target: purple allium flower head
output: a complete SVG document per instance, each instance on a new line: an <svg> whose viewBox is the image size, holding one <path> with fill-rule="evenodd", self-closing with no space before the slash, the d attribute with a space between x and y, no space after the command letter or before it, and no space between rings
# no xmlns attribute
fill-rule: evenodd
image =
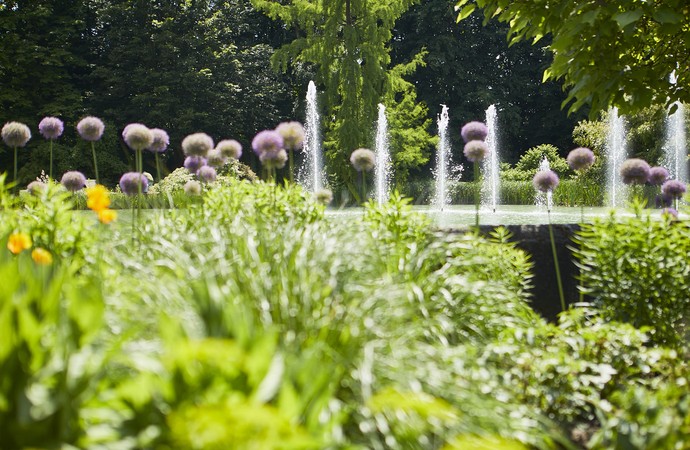
<svg viewBox="0 0 690 450"><path fill-rule="evenodd" d="M649 178L649 182L654 185L661 185L668 179L670 175L667 169L663 167L657 166L650 168Z"/></svg>
<svg viewBox="0 0 690 450"><path fill-rule="evenodd" d="M669 207L662 209L662 215L666 215L670 216L675 219L679 218L678 217L678 212L676 209Z"/></svg>
<svg viewBox="0 0 690 450"><path fill-rule="evenodd" d="M208 135L204 133L195 133L185 137L182 142L182 148L185 155L190 156L198 156L205 157L209 150L211 150L214 146L213 139Z"/></svg>
<svg viewBox="0 0 690 450"><path fill-rule="evenodd" d="M153 134L145 125L137 123L126 125L124 132L123 133L123 138L130 149L137 151L142 151L152 144L153 140Z"/></svg>
<svg viewBox="0 0 690 450"><path fill-rule="evenodd" d="M628 184L643 184L648 181L650 173L650 167L646 161L636 158L632 158L623 162L620 169L620 173L623 183Z"/></svg>
<svg viewBox="0 0 690 450"><path fill-rule="evenodd" d="M152 134L153 138L152 143L145 149L155 153L162 153L166 151L169 145L169 137L166 131L158 128L154 128L150 130Z"/></svg>
<svg viewBox="0 0 690 450"><path fill-rule="evenodd" d="M96 117L91 116L87 116L80 121L77 125L77 130L82 139L93 142L99 140L102 136L104 132L105 126L102 120Z"/></svg>
<svg viewBox="0 0 690 450"><path fill-rule="evenodd" d="M484 141L487 137L488 133L488 128L484 123L476 121L472 121L464 125L461 130L461 135L464 141L467 143L474 140Z"/></svg>
<svg viewBox="0 0 690 450"><path fill-rule="evenodd" d="M184 167L191 173L196 173L199 169L207 164L207 160L200 156L189 156L185 158Z"/></svg>
<svg viewBox="0 0 690 450"><path fill-rule="evenodd" d="M216 148L223 156L237 160L241 157L242 153L242 145L238 141L234 140L222 140L217 144Z"/></svg>
<svg viewBox="0 0 690 450"><path fill-rule="evenodd" d="M595 160L595 156L593 152L589 149L584 147L579 147L570 151L567 157L567 162L571 169L575 171L582 171L587 169L593 165Z"/></svg>
<svg viewBox="0 0 690 450"><path fill-rule="evenodd" d="M11 147L24 147L31 137L31 133L29 127L22 123L18 122L8 122L3 127L0 133L5 144Z"/></svg>
<svg viewBox="0 0 690 450"><path fill-rule="evenodd" d="M533 184L536 189L542 192L552 191L557 187L559 183L559 179L556 173L550 170L544 170L536 173L533 179Z"/></svg>
<svg viewBox="0 0 690 450"><path fill-rule="evenodd" d="M314 193L314 197L317 202L326 205L330 204L333 198L333 194L332 191L326 188L321 188Z"/></svg>
<svg viewBox="0 0 690 450"><path fill-rule="evenodd" d="M271 168L282 169L285 165L288 159L287 153L283 148L277 152L265 152L261 154L259 158L262 164L267 168Z"/></svg>
<svg viewBox="0 0 690 450"><path fill-rule="evenodd" d="M471 140L465 144L463 152L467 159L473 162L477 162L481 161L488 155L489 151L489 147L484 141L480 140Z"/></svg>
<svg viewBox="0 0 690 450"><path fill-rule="evenodd" d="M284 148L284 144L283 137L277 132L273 130L264 130L257 134L252 141L252 148L256 155L260 157L265 153L269 153L276 154Z"/></svg>
<svg viewBox="0 0 690 450"><path fill-rule="evenodd" d="M208 166L203 166L199 168L196 174L200 181L207 183L211 183L215 181L217 174L215 168Z"/></svg>
<svg viewBox="0 0 690 450"><path fill-rule="evenodd" d="M137 172L127 172L120 177L119 185L122 192L126 195L130 196L137 195L141 185L141 193L146 193L148 190L148 179L144 175Z"/></svg>
<svg viewBox="0 0 690 450"><path fill-rule="evenodd" d="M375 165L375 153L369 149L364 148L360 148L353 151L350 157L350 161L353 166L356 170L361 172L363 171L367 172L373 169Z"/></svg>
<svg viewBox="0 0 690 450"><path fill-rule="evenodd" d="M55 139L61 136L64 130L64 124L59 118L53 117L44 117L40 122L38 126L40 134L46 139Z"/></svg>
<svg viewBox="0 0 690 450"><path fill-rule="evenodd" d="M662 194L670 197L674 199L681 198L686 191L686 184L678 180L669 180L664 182L661 188Z"/></svg>
<svg viewBox="0 0 690 450"><path fill-rule="evenodd" d="M285 149L290 150L297 150L302 149L305 138L305 131L301 123L294 121L280 123L275 130L281 135L283 139Z"/></svg>
<svg viewBox="0 0 690 450"><path fill-rule="evenodd" d="M202 190L202 187L200 182L196 180L188 180L183 187L184 191L187 195L194 196L200 195Z"/></svg>
<svg viewBox="0 0 690 450"><path fill-rule="evenodd" d="M209 151L207 155L207 165L214 167L219 167L224 166L227 162L227 157L221 154L221 153L217 148Z"/></svg>
<svg viewBox="0 0 690 450"><path fill-rule="evenodd" d="M86 178L81 172L77 171L69 171L64 173L61 179L61 183L67 190L71 192L75 192L81 190L86 184Z"/></svg>
<svg viewBox="0 0 690 450"><path fill-rule="evenodd" d="M35 180L28 184L27 189L28 192L33 195L38 195L45 191L47 189L47 185L44 181Z"/></svg>

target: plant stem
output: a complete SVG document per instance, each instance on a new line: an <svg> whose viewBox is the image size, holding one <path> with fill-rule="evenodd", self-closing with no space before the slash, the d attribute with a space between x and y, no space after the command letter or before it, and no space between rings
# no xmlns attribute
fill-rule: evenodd
<svg viewBox="0 0 690 450"><path fill-rule="evenodd" d="M52 179L53 179L53 139L50 139L50 157L49 174L49 178Z"/></svg>
<svg viewBox="0 0 690 450"><path fill-rule="evenodd" d="M293 157L294 157L293 153L293 149L289 149L289 175L290 183L294 183L294 177L293 170L294 166Z"/></svg>
<svg viewBox="0 0 690 450"><path fill-rule="evenodd" d="M362 192L361 197L360 204L363 204L365 202L366 194L366 171L364 170L363 169L361 173L362 175Z"/></svg>
<svg viewBox="0 0 690 450"><path fill-rule="evenodd" d="M566 308L563 290L561 277L554 236L553 233L550 216L550 209L547 212L548 219L548 223L551 245L554 262L554 266L556 274L559 295L562 311L566 311Z"/></svg>
<svg viewBox="0 0 690 450"><path fill-rule="evenodd" d="M161 181L160 166L158 152L155 153L155 157L157 176L157 181L159 182Z"/></svg>
<svg viewBox="0 0 690 450"><path fill-rule="evenodd" d="M17 174L17 158L18 160L17 152L17 148L15 145L14 150L14 169L13 180L15 184L15 188L16 190Z"/></svg>
<svg viewBox="0 0 690 450"><path fill-rule="evenodd" d="M96 180L96 184L100 184L99 174L98 173L97 161L95 149L95 145L93 141L91 141L92 156L93 156L94 167Z"/></svg>
<svg viewBox="0 0 690 450"><path fill-rule="evenodd" d="M477 161L473 162L474 170L474 189L475 211L475 225L478 230L479 227L479 205L480 201L479 196L479 165Z"/></svg>

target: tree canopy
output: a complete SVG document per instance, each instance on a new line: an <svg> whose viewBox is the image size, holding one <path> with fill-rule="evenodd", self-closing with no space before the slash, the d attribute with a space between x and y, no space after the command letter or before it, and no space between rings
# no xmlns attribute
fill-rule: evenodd
<svg viewBox="0 0 690 450"><path fill-rule="evenodd" d="M672 109L675 101L690 102L690 4L685 0L632 0L600 1L578 0L574 1L552 0L457 0L458 21L465 19L479 6L483 11L486 24L492 17L510 25L508 38L511 44L523 41L539 42L546 37L552 38L549 47L553 54L553 61L544 72L543 80L560 79L568 90L568 96L563 103L571 113L587 105L591 105L590 115L594 117L600 111L616 105L623 114L635 112L658 102ZM672 72L677 80L670 79Z"/></svg>

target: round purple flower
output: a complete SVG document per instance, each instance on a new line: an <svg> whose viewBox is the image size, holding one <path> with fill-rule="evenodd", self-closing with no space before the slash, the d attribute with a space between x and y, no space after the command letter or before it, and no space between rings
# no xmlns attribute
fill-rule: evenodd
<svg viewBox="0 0 690 450"><path fill-rule="evenodd" d="M686 184L678 180L669 180L664 182L661 188L662 194L670 197L674 199L681 198L686 191Z"/></svg>
<svg viewBox="0 0 690 450"><path fill-rule="evenodd" d="M98 141L103 135L105 126L102 120L96 117L89 116L82 119L77 125L77 130L82 139L89 141Z"/></svg>
<svg viewBox="0 0 690 450"><path fill-rule="evenodd" d="M467 159L473 162L478 162L484 159L488 155L489 151L489 147L484 141L480 140L471 140L465 144L463 152Z"/></svg>
<svg viewBox="0 0 690 450"><path fill-rule="evenodd" d="M264 130L257 134L252 141L252 147L254 152L260 157L265 153L269 153L276 154L283 149L284 145L283 137L277 132L273 130Z"/></svg>
<svg viewBox="0 0 690 450"><path fill-rule="evenodd" d="M67 190L71 192L75 192L81 190L86 184L86 178L81 172L77 171L69 171L64 173L61 179L61 183Z"/></svg>
<svg viewBox="0 0 690 450"><path fill-rule="evenodd" d="M124 132L123 133L123 138L130 149L137 151L142 151L152 144L153 140L153 134L145 125L137 123L126 125Z"/></svg>
<svg viewBox="0 0 690 450"><path fill-rule="evenodd" d="M287 152L283 149L282 149L275 153L271 152L265 152L261 154L259 158L262 164L267 168L272 169L270 168L282 169L285 165L288 159Z"/></svg>
<svg viewBox="0 0 690 450"><path fill-rule="evenodd" d="M184 161L184 167L191 173L196 173L199 169L207 164L207 160L200 156L187 156Z"/></svg>
<svg viewBox="0 0 690 450"><path fill-rule="evenodd" d="M281 135L283 139L285 149L290 150L297 150L302 148L305 138L305 131L301 123L294 121L280 123L275 130Z"/></svg>
<svg viewBox="0 0 690 450"><path fill-rule="evenodd" d="M140 192L145 194L148 190L148 179L144 175L137 172L127 172L120 177L119 185L122 192L126 195L131 196L136 195Z"/></svg>
<svg viewBox="0 0 690 450"><path fill-rule="evenodd" d="M207 165L214 167L219 167L224 166L227 162L227 157L221 154L217 148L209 151L207 155Z"/></svg>
<svg viewBox="0 0 690 450"><path fill-rule="evenodd" d="M667 215L673 218L673 219L677 219L678 217L678 212L676 209L669 207L662 209L662 215L666 216Z"/></svg>
<svg viewBox="0 0 690 450"><path fill-rule="evenodd" d="M64 130L64 123L59 119L55 117L44 117L40 122L38 126L40 134L46 139L55 139L61 136Z"/></svg>
<svg viewBox="0 0 690 450"><path fill-rule="evenodd" d="M536 173L533 179L533 184L536 189L542 192L552 191L557 187L559 183L559 179L556 173L550 170L544 170Z"/></svg>
<svg viewBox="0 0 690 450"><path fill-rule="evenodd" d="M5 144L11 147L24 147L31 137L31 133L29 127L22 123L18 122L8 122L3 127L0 133Z"/></svg>
<svg viewBox="0 0 690 450"><path fill-rule="evenodd" d="M195 180L191 180L186 183L185 184L183 188L185 193L188 195L193 196L197 196L201 194L202 188L201 183L198 182L200 181Z"/></svg>
<svg viewBox="0 0 690 450"><path fill-rule="evenodd" d="M375 153L369 149L364 148L360 148L353 151L350 157L350 161L354 168L358 171L363 172L361 171L367 172L373 169L375 165Z"/></svg>
<svg viewBox="0 0 690 450"><path fill-rule="evenodd" d="M166 131L158 128L150 129L153 139L151 144L145 149L155 153L162 153L166 151L168 147L169 143L169 137Z"/></svg>
<svg viewBox="0 0 690 450"><path fill-rule="evenodd" d="M237 160L241 157L242 153L242 145L238 141L234 140L222 140L217 144L216 148L223 156Z"/></svg>
<svg viewBox="0 0 690 450"><path fill-rule="evenodd" d="M667 169L663 167L657 166L650 168L649 178L649 182L654 185L661 185L668 179L670 175Z"/></svg>
<svg viewBox="0 0 690 450"><path fill-rule="evenodd" d="M200 181L207 183L215 182L217 173L214 167L208 166L203 166L199 168L196 174Z"/></svg>
<svg viewBox="0 0 690 450"><path fill-rule="evenodd" d="M623 162L620 169L620 173L623 183L628 184L643 184L648 181L650 173L650 167L646 161L636 158L632 158Z"/></svg>
<svg viewBox="0 0 690 450"><path fill-rule="evenodd" d="M595 156L593 152L589 149L584 147L579 147L569 152L567 158L567 162L571 169L575 171L582 171L587 169L593 165L595 160Z"/></svg>
<svg viewBox="0 0 690 450"><path fill-rule="evenodd" d="M488 128L484 123L476 121L472 121L464 125L461 130L461 135L464 141L467 143L474 140L484 141L487 137L488 133Z"/></svg>
<svg viewBox="0 0 690 450"><path fill-rule="evenodd" d="M213 139L208 135L204 133L195 133L185 137L182 142L182 148L185 155L190 156L198 156L205 157L209 150L211 150L214 146Z"/></svg>
<svg viewBox="0 0 690 450"><path fill-rule="evenodd" d="M27 186L27 190L30 194L35 195L39 195L44 192L47 188L47 184L42 181L37 180L30 182Z"/></svg>

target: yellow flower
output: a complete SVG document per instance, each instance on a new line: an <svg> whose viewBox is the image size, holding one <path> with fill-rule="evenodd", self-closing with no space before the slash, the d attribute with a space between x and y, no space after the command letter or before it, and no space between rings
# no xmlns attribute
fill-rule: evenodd
<svg viewBox="0 0 690 450"><path fill-rule="evenodd" d="M50 265L53 261L53 257L51 253L47 250L41 247L37 247L32 251L31 255L34 262L39 265Z"/></svg>
<svg viewBox="0 0 690 450"><path fill-rule="evenodd" d="M93 211L98 212L108 208L110 205L109 193L106 187L99 184L85 190L87 197L87 207Z"/></svg>
<svg viewBox="0 0 690 450"><path fill-rule="evenodd" d="M12 253L16 255L22 251L31 247L32 243L31 237L27 234L22 232L17 232L10 235L8 240L7 247Z"/></svg>
<svg viewBox="0 0 690 450"><path fill-rule="evenodd" d="M108 224L113 221L117 218L117 212L113 210L109 209L104 209L97 212L98 214L99 221L104 224Z"/></svg>

